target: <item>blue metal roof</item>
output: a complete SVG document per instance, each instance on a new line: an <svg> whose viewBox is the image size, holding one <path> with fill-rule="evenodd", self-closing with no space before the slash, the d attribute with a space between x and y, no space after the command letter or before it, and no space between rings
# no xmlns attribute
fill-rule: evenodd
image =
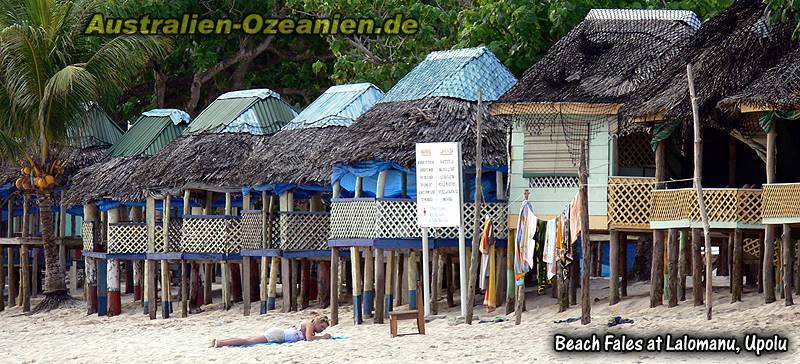
<svg viewBox="0 0 800 364"><path fill-rule="evenodd" d="M323 93L298 115L281 129L285 130L334 126L349 126L356 119L384 97L384 93L376 86L370 83L351 84L332 86Z"/></svg>
<svg viewBox="0 0 800 364"><path fill-rule="evenodd" d="M432 52L418 65L395 85L385 96L381 102L407 101L439 96L457 98L470 101L477 101L479 90L483 89L483 101L495 101L518 81L489 49L484 47L478 47Z"/></svg>

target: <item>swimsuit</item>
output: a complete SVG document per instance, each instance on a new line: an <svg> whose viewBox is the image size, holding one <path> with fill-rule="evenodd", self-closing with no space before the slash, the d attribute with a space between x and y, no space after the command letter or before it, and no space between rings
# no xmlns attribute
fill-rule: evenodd
<svg viewBox="0 0 800 364"><path fill-rule="evenodd" d="M301 329L294 327L285 329L279 328L270 328L264 332L264 336L268 342L273 343L290 343L300 341L304 341L305 337L304 333ZM297 326L302 327L301 324Z"/></svg>

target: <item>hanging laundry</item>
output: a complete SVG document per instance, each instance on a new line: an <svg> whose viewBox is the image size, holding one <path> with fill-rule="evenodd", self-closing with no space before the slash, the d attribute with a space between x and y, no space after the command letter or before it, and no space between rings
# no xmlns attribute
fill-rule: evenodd
<svg viewBox="0 0 800 364"><path fill-rule="evenodd" d="M570 204L570 232L571 242L575 242L578 238L581 232L581 224L583 217L583 212L581 207L583 198L579 191L575 196Z"/></svg>
<svg viewBox="0 0 800 364"><path fill-rule="evenodd" d="M535 232L537 220L528 201L524 200L521 205L514 242L514 278L517 286L523 286L525 273L530 270L531 265L527 264L524 257L528 250L528 245L535 246L535 243L532 238Z"/></svg>
<svg viewBox="0 0 800 364"><path fill-rule="evenodd" d="M493 243L490 247L490 252L488 256L489 262L488 283L488 287L485 292L484 303L486 307L486 312L489 313L495 311L497 303L496 267L495 246Z"/></svg>
<svg viewBox="0 0 800 364"><path fill-rule="evenodd" d="M545 241L547 233L547 221L539 220L537 223L537 231L535 235L536 246L535 251L535 256L537 280L538 293L543 294L545 289L551 284L547 276L547 269L545 263L544 265L543 257Z"/></svg>
<svg viewBox="0 0 800 364"><path fill-rule="evenodd" d="M545 237L543 253L542 259L546 267L548 281L555 276L555 271L557 232L558 219L552 219L546 222Z"/></svg>
<svg viewBox="0 0 800 364"><path fill-rule="evenodd" d="M479 277L479 287L482 291L487 289L487 279L489 260L490 246L493 240L493 228L491 219L487 219L484 224L479 245L479 250L481 254L481 263Z"/></svg>

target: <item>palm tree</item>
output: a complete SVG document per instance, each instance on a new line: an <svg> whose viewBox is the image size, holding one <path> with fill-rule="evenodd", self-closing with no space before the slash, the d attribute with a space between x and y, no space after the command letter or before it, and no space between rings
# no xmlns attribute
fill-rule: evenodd
<svg viewBox="0 0 800 364"><path fill-rule="evenodd" d="M20 163L20 177L16 183L21 193L35 195L40 210L45 258L44 300L33 311L51 310L70 298L64 280L64 271L59 262L58 246L54 244L52 207L54 189L66 183L62 164L54 150L65 143L68 129L80 127L79 114L89 102L98 102L102 105L110 105L151 60L164 58L171 48L171 40L158 36L145 36L89 37L82 33L92 14L103 12L104 2L75 0L4 0L0 6L0 153L8 160Z"/></svg>

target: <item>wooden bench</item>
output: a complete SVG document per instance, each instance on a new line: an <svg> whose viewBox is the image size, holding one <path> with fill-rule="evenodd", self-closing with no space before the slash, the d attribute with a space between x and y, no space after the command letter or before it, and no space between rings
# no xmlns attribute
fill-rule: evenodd
<svg viewBox="0 0 800 364"><path fill-rule="evenodd" d="M416 310L394 311L390 313L390 331L391 337L398 337L398 321L415 319L417 323L418 334L425 335L425 325L424 308L423 304L424 300L423 295L423 291L419 281L417 282L416 293ZM409 334L402 334L405 335L411 335Z"/></svg>

